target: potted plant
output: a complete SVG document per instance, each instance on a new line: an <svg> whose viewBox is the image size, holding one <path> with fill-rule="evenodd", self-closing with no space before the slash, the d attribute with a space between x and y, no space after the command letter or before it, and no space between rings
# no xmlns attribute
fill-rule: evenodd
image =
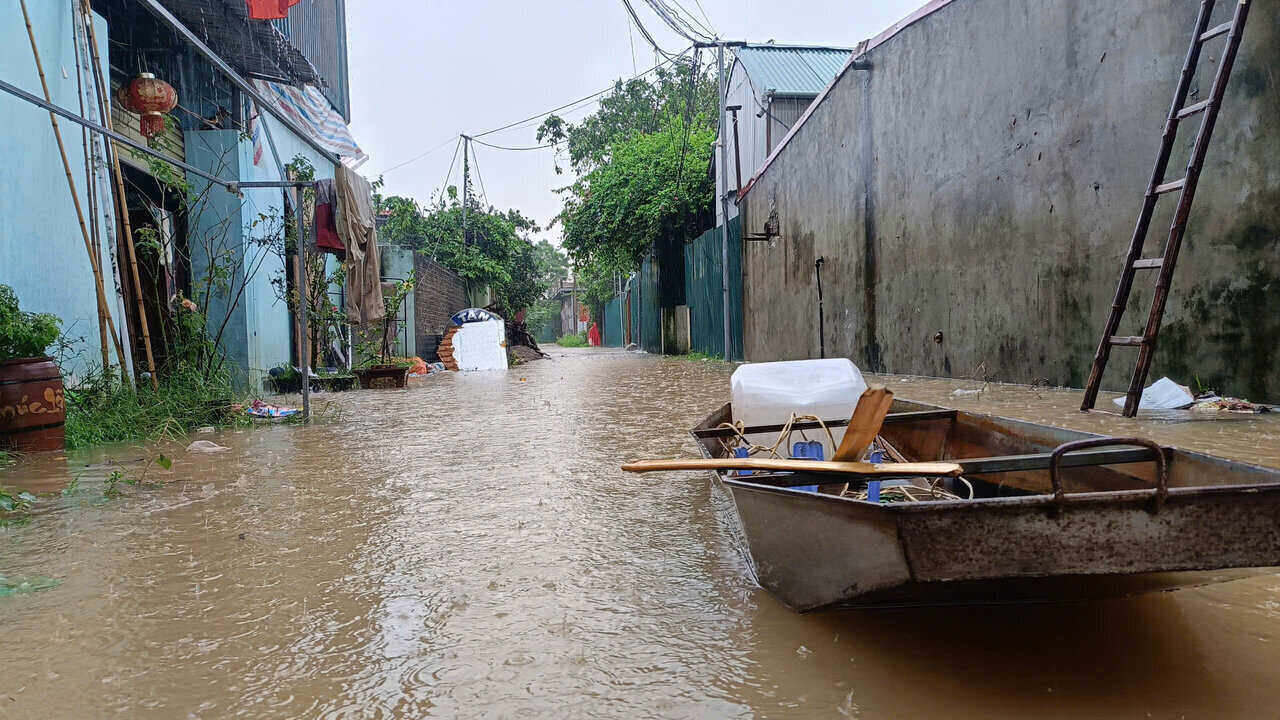
<svg viewBox="0 0 1280 720"><path fill-rule="evenodd" d="M66 419L64 389L60 371L54 360L46 355L46 349L56 341L60 333L60 321L55 315L24 312L20 310L16 294L9 286L0 284L0 447L25 452L59 450L65 446L64 424Z"/></svg>
<svg viewBox="0 0 1280 720"><path fill-rule="evenodd" d="M392 328L401 306L408 294L414 288L415 274L412 270L408 277L396 283L391 294L384 293L384 318L377 330L377 336L365 340L361 345L362 366L354 372L361 382L361 387L368 389L384 379L397 388L405 387L411 362L391 357L391 340Z"/></svg>

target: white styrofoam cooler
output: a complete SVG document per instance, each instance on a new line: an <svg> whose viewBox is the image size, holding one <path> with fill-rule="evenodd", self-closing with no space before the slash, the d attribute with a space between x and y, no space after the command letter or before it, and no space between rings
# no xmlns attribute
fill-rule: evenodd
<svg viewBox="0 0 1280 720"><path fill-rule="evenodd" d="M467 322L461 325L452 339L454 357L460 371L507 370L506 337L505 323L501 318L477 322Z"/></svg>
<svg viewBox="0 0 1280 720"><path fill-rule="evenodd" d="M848 420L867 385L857 367L847 358L743 364L733 374L731 380L732 418L748 426L784 424L793 412L802 415L813 415L825 420ZM824 431L806 431L809 440L820 440L824 447L824 458L831 459L834 450ZM777 438L776 434L754 434L748 437L755 444L771 445ZM841 442L845 428L831 428L835 443ZM790 449L779 448L779 453L786 457ZM792 442L800 440L800 435L793 435Z"/></svg>

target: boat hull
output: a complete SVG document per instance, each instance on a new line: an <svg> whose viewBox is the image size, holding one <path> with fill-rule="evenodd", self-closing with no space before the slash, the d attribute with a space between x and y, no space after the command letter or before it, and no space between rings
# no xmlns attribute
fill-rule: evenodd
<svg viewBox="0 0 1280 720"><path fill-rule="evenodd" d="M1258 494L1218 493L1214 498L1173 492L1159 513L1152 515L1144 501L1074 502L1055 516L1045 506L1014 499L884 505L718 479L731 494L758 583L789 607L802 612L833 606L881 606L1070 601L1175 589L1271 572L1280 564L1280 489Z"/></svg>
<svg viewBox="0 0 1280 720"><path fill-rule="evenodd" d="M1149 481L1153 464L1115 464L1081 468L1075 476L1088 490L1059 497L1037 489L1048 482L1029 469L1015 474L1023 488L1011 496L922 502L878 503L776 486L767 480L712 472L713 481L730 495L752 568L760 585L789 607L802 612L826 608L1073 601L1176 589L1276 572L1280 565L1280 471L1169 449L1172 478L1167 495L1158 503ZM962 437L974 427L1000 427L1003 438L1027 435L1025 424L984 416L961 418L951 436ZM1094 436L1036 425L1037 444L1013 449L1021 452ZM730 414L726 405L694 429L705 457L719 455L719 448L696 431L715 427ZM894 430L905 441L912 429ZM919 410L922 406L906 403L904 410Z"/></svg>

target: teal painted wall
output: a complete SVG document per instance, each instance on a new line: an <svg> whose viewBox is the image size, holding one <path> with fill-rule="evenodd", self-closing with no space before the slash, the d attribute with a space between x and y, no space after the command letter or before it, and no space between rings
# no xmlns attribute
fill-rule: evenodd
<svg viewBox="0 0 1280 720"><path fill-rule="evenodd" d="M53 313L63 319L66 335L85 339L76 343L69 369L75 374L100 364L96 293L91 269L47 111L5 93L0 93L0 283L14 287L24 310ZM69 3L28 2L32 25L54 103L77 113L79 108L73 24ZM38 96L43 95L26 31L17 3L5 3L6 19L0 26L0 77ZM104 272L109 306L128 355L129 347L116 270L110 249L116 244L109 176L102 167L98 173L102 211L99 215L103 246L100 263ZM84 145L79 127L62 119L60 126L81 204L89 223L89 208ZM95 16L96 31L104 64L109 30L101 18Z"/></svg>
<svg viewBox="0 0 1280 720"><path fill-rule="evenodd" d="M287 304L279 298L271 280L282 277L285 270L281 257L263 247L263 239L282 230L284 190L272 188L245 189L239 198L219 187L208 189L209 182L193 177L188 178L198 196L208 188L203 205L192 214L191 229L192 272L194 277L202 277L208 266L208 251L236 256L237 287L244 276L249 277L239 301L225 293L216 293L207 301L210 320L219 324L222 317L229 319L220 343L239 372L238 380L250 388L260 388L268 369L291 360L291 322ZM219 177L244 181L273 181L281 179L268 142L264 142L263 156L255 167L253 144L234 131L211 130L186 133L186 161ZM266 119L282 164L286 165L301 154L315 167L317 178L333 178L333 166L277 122Z"/></svg>
<svg viewBox="0 0 1280 720"><path fill-rule="evenodd" d="M412 249L400 246L379 244L380 254L381 272L384 282L405 280L414 269L414 258ZM415 312L416 300L414 290L410 291L403 301L401 309L397 316L404 315L406 319L406 327L397 328L394 335L395 339L392 349L393 353L399 356L413 357L417 355Z"/></svg>

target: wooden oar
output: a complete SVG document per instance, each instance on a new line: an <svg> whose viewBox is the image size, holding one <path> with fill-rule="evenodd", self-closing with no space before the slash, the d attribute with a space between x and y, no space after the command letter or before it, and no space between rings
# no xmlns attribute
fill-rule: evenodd
<svg viewBox="0 0 1280 720"><path fill-rule="evenodd" d="M859 399L841 442L831 459L838 462L859 460L878 434L893 401L893 392L882 386L875 386L866 390Z"/></svg>
<svg viewBox="0 0 1280 720"><path fill-rule="evenodd" d="M939 462L873 464L860 462L815 461L803 460L732 458L646 460L623 464L622 469L629 472L645 472L687 470L738 470L783 471L820 474L830 474L882 478L911 477L954 477L961 474L963 468L959 464Z"/></svg>

